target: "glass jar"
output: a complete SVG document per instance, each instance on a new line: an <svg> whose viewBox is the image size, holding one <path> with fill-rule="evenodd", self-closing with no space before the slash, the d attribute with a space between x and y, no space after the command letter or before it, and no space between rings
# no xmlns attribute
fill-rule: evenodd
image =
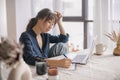
<svg viewBox="0 0 120 80"><path fill-rule="evenodd" d="M57 67L49 67L48 70L48 80L59 80L58 71Z"/></svg>

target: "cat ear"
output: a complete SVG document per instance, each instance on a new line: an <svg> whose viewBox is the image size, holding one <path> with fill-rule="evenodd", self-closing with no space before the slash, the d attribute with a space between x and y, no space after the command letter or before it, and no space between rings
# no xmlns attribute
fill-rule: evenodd
<svg viewBox="0 0 120 80"><path fill-rule="evenodd" d="M5 37L1 37L1 43L7 40L6 39Z"/></svg>
<svg viewBox="0 0 120 80"><path fill-rule="evenodd" d="M1 42L5 41L4 40L4 37L1 37Z"/></svg>

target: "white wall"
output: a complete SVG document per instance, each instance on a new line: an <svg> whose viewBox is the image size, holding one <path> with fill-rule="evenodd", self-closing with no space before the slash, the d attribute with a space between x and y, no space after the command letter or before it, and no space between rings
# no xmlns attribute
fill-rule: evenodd
<svg viewBox="0 0 120 80"><path fill-rule="evenodd" d="M17 41L19 41L19 38L22 32L25 31L25 30L30 18L31 18L31 0L16 0L16 34L17 38L16 36Z"/></svg>
<svg viewBox="0 0 120 80"><path fill-rule="evenodd" d="M7 31L6 18L6 0L0 0L0 37L3 36L7 37L5 36L7 36Z"/></svg>
<svg viewBox="0 0 120 80"><path fill-rule="evenodd" d="M22 32L25 31L26 27L26 26L28 22L31 17L31 0L0 0L0 35L13 39L19 41L19 38Z"/></svg>

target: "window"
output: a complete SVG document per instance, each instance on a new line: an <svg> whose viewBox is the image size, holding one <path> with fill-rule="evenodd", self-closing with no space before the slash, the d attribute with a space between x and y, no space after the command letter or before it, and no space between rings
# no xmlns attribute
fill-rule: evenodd
<svg viewBox="0 0 120 80"><path fill-rule="evenodd" d="M63 7L63 17L64 15L63 19L65 28L70 35L70 39L69 43L76 47L79 46L80 49L87 48L88 48L90 44L89 44L91 39L93 27L93 0L92 1L88 0L64 0L63 3L64 4Z"/></svg>
<svg viewBox="0 0 120 80"><path fill-rule="evenodd" d="M65 29L69 34L70 35L69 44L71 46L78 49L79 47L79 49L83 49L84 43L83 45L84 41L84 25L82 21L82 7L83 9L82 4L82 0L64 0L62 1L63 5L63 22L64 20L63 25Z"/></svg>
<svg viewBox="0 0 120 80"><path fill-rule="evenodd" d="M63 15L68 17L75 16L73 17L78 16L82 16L82 5L81 7L82 3L82 0L63 0L63 5L64 3L63 8Z"/></svg>
<svg viewBox="0 0 120 80"><path fill-rule="evenodd" d="M93 16L90 16L94 14L92 13L93 9L93 0L32 0L33 11L33 15L37 15L35 14L41 9L46 7L51 9L54 10L58 10L62 12L63 16L63 25L66 31L70 34L70 38L69 42L71 45L72 43L75 48L78 47L80 48L78 49L88 48L89 44L87 43L89 43L89 39L91 39L93 24Z"/></svg>

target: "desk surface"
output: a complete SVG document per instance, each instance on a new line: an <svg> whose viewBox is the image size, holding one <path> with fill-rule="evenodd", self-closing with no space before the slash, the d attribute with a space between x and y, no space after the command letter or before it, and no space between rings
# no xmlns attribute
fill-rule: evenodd
<svg viewBox="0 0 120 80"><path fill-rule="evenodd" d="M95 55L94 55L91 57L86 65L82 65L78 64L76 66L76 70L69 70L62 68L59 69L59 80L120 80L120 56L113 56L113 54L108 52L104 52L104 55L99 56ZM34 80L46 80L47 76L47 74L42 76L39 76L36 74L35 67L31 66L32 71Z"/></svg>
<svg viewBox="0 0 120 80"><path fill-rule="evenodd" d="M113 56L112 51L108 51L103 53L105 54L100 56L94 55L91 57L86 65L82 65L78 64L76 66L76 70L68 70L64 68L59 68L59 80L120 80L120 56ZM30 67L32 71L33 80L46 80L47 78L47 74L46 74L42 76L40 76L36 74L36 70L35 66L30 66Z"/></svg>

